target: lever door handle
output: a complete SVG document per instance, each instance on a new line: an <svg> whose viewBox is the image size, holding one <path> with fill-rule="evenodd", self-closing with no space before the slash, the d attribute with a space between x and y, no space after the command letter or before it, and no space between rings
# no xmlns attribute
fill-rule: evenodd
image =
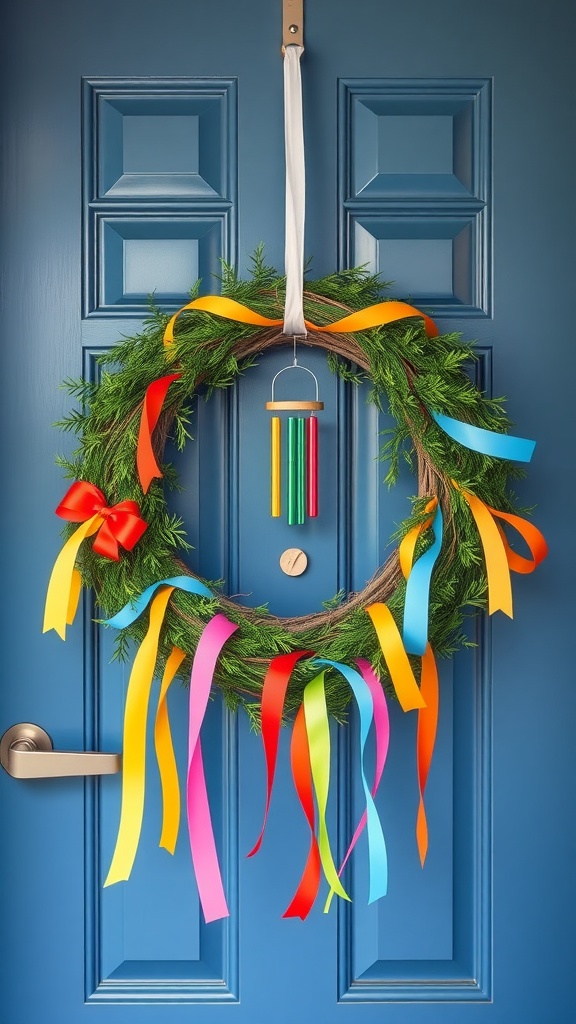
<svg viewBox="0 0 576 1024"><path fill-rule="evenodd" d="M114 753L54 751L52 741L48 734L40 727L31 723L23 723L13 726L6 731L0 741L0 762L5 770L12 776L21 779L96 775L117 773L120 769L121 761L120 754Z"/></svg>

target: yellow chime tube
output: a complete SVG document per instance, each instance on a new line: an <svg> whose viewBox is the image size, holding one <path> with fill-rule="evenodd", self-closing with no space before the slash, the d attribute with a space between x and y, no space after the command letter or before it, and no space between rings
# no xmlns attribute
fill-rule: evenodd
<svg viewBox="0 0 576 1024"><path fill-rule="evenodd" d="M281 517L281 422L280 417L275 416L271 418L271 517Z"/></svg>

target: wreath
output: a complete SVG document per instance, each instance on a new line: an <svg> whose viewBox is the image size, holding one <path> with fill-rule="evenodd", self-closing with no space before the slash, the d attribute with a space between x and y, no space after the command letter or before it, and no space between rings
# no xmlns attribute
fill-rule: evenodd
<svg viewBox="0 0 576 1024"><path fill-rule="evenodd" d="M159 585L189 580L170 589L158 628L152 675L172 662L171 672L188 682L205 628L218 615L230 624L225 646L213 660L213 680L230 709L242 707L259 726L265 684L275 658L289 658L277 723L298 713L321 663L327 713L343 722L354 690L342 667L354 667L357 658L406 709L424 706L413 693L422 683L426 652L445 658L469 641L462 627L465 615L484 609L512 614L510 571L531 572L546 553L545 541L518 507L509 483L524 473L517 463L529 461L534 442L511 436L502 400L482 394L468 372L476 357L473 345L454 333L441 335L421 311L384 298L382 281L361 268L334 274L305 286L304 311L311 326L302 344L326 350L329 368L354 386L367 381L370 400L380 409L387 405L397 423L384 439L380 454L388 486L396 483L402 459L414 467L418 487L409 513L394 537L398 545L361 592L337 595L315 614L283 619L262 608L243 607L226 596L223 582L196 578L186 564L188 544L184 523L169 510L165 491L178 486L175 469L164 457L169 436L181 450L191 438L190 425L197 397L231 386L265 350L287 342L281 330L286 284L256 251L250 280L239 280L232 268L224 266L216 305L192 292L189 305L172 317L153 305L141 331L99 357L100 380L67 380L64 385L80 406L57 426L80 436L78 451L57 461L74 483L57 512L74 524L66 526L67 583L61 566L50 584L45 629L53 625L62 636L72 619L81 583L94 591L100 621L117 626L116 657L126 658L133 642L143 646L150 628L143 610ZM329 329L357 312L383 307L385 314L402 305L401 317L360 330ZM503 524L516 528L529 551L520 555L508 541ZM223 314L222 309L251 311L251 323ZM268 763L269 800L273 763Z"/></svg>

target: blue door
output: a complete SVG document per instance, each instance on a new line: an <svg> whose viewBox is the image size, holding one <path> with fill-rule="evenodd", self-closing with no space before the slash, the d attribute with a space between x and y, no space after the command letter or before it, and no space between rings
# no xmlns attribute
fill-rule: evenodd
<svg viewBox="0 0 576 1024"><path fill-rule="evenodd" d="M571 980L574 907L572 745L575 706L568 615L572 597L571 472L574 360L570 290L573 269L571 12L567 3L402 4L308 0L303 64L307 174L306 253L312 257L311 277L362 263L395 283L393 293L431 311L442 328L479 341L479 385L509 398L509 410L520 434L539 439L533 464L518 490L551 543L551 555L537 575L517 582L514 622L501 617L469 627L477 646L442 664L439 739L427 790L431 850L423 872L414 845L414 723L393 712L393 743L380 797L390 855L390 896L367 907L365 849L359 846L350 879L356 897L352 907L316 908L306 922L281 919L300 876L307 836L290 783L286 739L266 839L258 857L246 859L260 828L264 802L263 749L247 718L212 702L206 726L208 784L231 916L208 926L203 921L184 834L172 859L157 847L158 782L150 773L142 839L131 881L103 889L119 818L120 778L17 781L2 771L0 1017L28 1024L77 1024L96 1015L107 1023L235 1020L236 1024L390 1020L407 1024L478 1020L499 1024L566 1024L573 1019ZM96 356L137 330L147 314L150 292L165 310L179 309L198 276L204 293L216 290L221 257L246 273L256 245L265 242L267 260L282 271L284 190L280 0L207 3L63 0L56 5L18 0L6 21L1 65L3 129L2 311L3 571L1 733L16 722L38 722L61 749L120 750L127 669L112 660L112 637L93 625L90 601L65 642L41 631L45 587L61 536L54 510L67 486L53 458L74 445L50 426L72 407L59 382L69 376L97 377ZM287 359L276 349L227 391L194 408L194 437L179 465L185 487L174 503L194 546L189 566L250 604L266 603L280 616L312 612L341 589L360 590L379 564L415 488L408 473L390 494L375 455L387 418L328 372L322 352L309 356L326 402L320 519L292 529L269 519L266 399L272 376ZM331 795L330 826L344 845L358 796L351 783L352 731L334 728L339 774ZM292 579L278 571L278 555L295 543L309 554L309 572ZM174 689L170 705L178 759L185 757L185 692Z"/></svg>

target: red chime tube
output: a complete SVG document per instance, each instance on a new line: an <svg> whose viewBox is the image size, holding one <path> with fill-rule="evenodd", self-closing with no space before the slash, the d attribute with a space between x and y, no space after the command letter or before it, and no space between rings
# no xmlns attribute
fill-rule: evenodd
<svg viewBox="0 0 576 1024"><path fill-rule="evenodd" d="M307 419L306 434L307 468L307 515L310 517L318 517L318 420L316 416L311 416Z"/></svg>

